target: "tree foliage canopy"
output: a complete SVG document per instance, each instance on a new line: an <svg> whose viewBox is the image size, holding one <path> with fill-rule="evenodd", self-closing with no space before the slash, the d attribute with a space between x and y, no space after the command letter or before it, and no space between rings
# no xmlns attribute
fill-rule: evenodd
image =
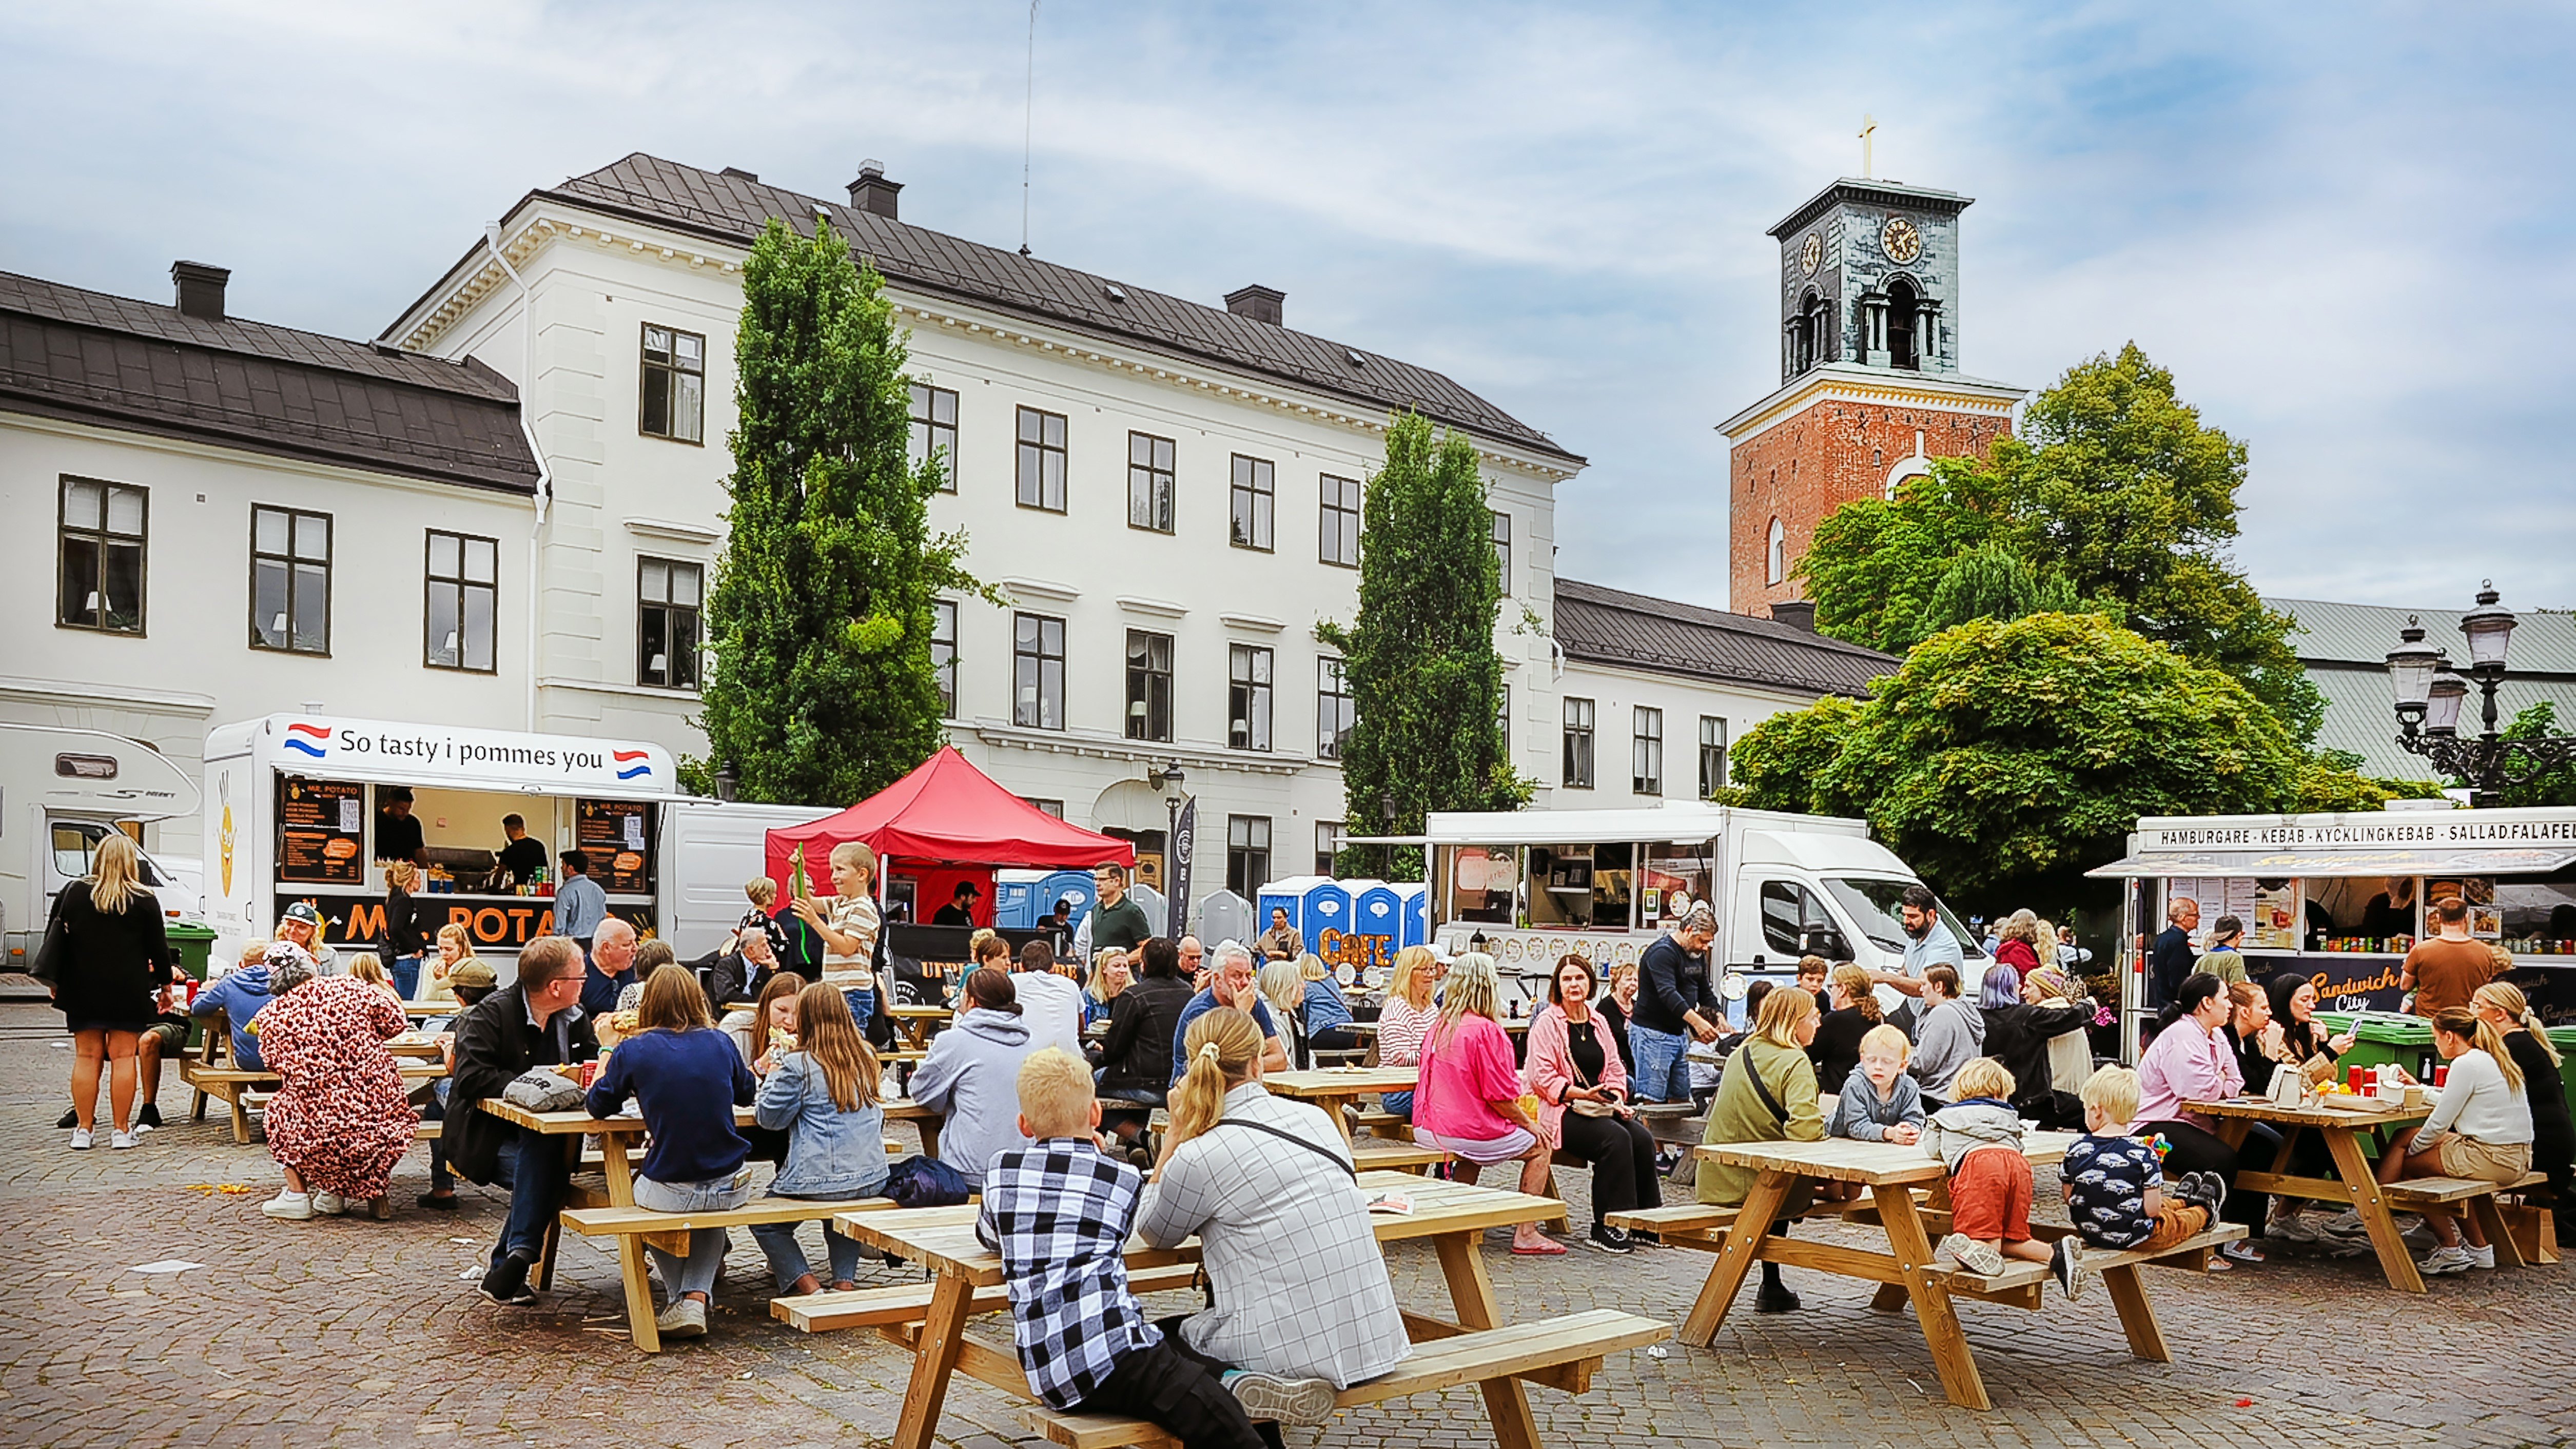
<svg viewBox="0 0 2576 1449"><path fill-rule="evenodd" d="M1502 595L1485 487L1471 439L1453 430L1436 437L1428 420L1407 412L1391 419L1383 467L1366 483L1357 616L1350 625L1320 624L1316 637L1341 653L1356 720L1341 754L1348 816L1355 833L1374 832L1392 809L1391 834L1419 833L1427 811L1505 810L1527 803L1532 787L1510 769L1500 724L1503 664L1492 642ZM1353 869L1388 869L1386 859L1371 851Z"/></svg>
<svg viewBox="0 0 2576 1449"><path fill-rule="evenodd" d="M1848 503L1823 520L1796 571L1815 600L1820 630L1871 647L1900 653L1957 621L1963 604L1992 591L1991 563L1935 604L1950 576L1973 550L1990 546L2024 563L2047 604L2081 600L2140 633L2237 677L2303 741L2313 737L2324 706L2286 641L2292 621L2265 605L2225 554L2238 531L2237 493L2246 475L2247 449L2177 398L2171 373L2156 366L2133 343L2073 367L2025 408L2020 434L1996 439L1988 460L1942 459L1890 499ZM2008 603L2033 596L2009 586L2001 595Z"/></svg>
<svg viewBox="0 0 2576 1449"><path fill-rule="evenodd" d="M2481 806L2557 806L2576 805L2576 764L2545 772L2521 785L2507 785L2493 795L2479 797ZM2554 703L2544 700L2521 709L2499 734L2509 740L2562 736L2569 733L2557 726Z"/></svg>
<svg viewBox="0 0 2576 1449"><path fill-rule="evenodd" d="M843 806L882 788L935 752L944 737L940 696L929 648L934 601L942 590L978 587L962 568L963 534L930 535L927 502L940 485L945 459L910 465L907 348L875 269L856 266L844 241L819 222L810 238L772 219L744 265L744 306L737 336L737 427L731 436L729 535L706 604L713 660L701 701L710 755L688 763L692 788L704 790L717 765L733 764L744 800Z"/></svg>

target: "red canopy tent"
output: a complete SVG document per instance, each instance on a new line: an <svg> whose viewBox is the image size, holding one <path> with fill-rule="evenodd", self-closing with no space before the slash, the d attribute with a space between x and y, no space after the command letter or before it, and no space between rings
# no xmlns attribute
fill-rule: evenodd
<svg viewBox="0 0 2576 1449"><path fill-rule="evenodd" d="M868 844L882 863L897 860L947 866L1035 868L1088 868L1106 864L1135 865L1133 844L1072 825L1011 794L967 761L953 746L944 746L926 762L889 787L843 811L806 824L766 832L765 855L769 876L786 892L791 852L801 843L816 892L829 892L828 859L832 847L851 840ZM990 911L990 880L984 881L984 912ZM925 878L924 889L948 889ZM959 872L959 878L971 878L984 872Z"/></svg>

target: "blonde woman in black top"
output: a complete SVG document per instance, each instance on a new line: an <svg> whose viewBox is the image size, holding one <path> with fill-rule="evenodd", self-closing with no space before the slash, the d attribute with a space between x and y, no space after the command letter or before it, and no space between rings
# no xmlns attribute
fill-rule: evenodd
<svg viewBox="0 0 2576 1449"><path fill-rule="evenodd" d="M62 887L40 953L40 967L76 1041L71 1088L77 1122L69 1143L74 1150L88 1150L93 1144L96 1108L102 1067L109 1073L114 1149L134 1147L133 1116L138 1077L140 1036L157 1015L156 994L174 979L174 956L165 936L163 915L153 894L139 884L138 851L122 833L109 833L96 850L92 875Z"/></svg>

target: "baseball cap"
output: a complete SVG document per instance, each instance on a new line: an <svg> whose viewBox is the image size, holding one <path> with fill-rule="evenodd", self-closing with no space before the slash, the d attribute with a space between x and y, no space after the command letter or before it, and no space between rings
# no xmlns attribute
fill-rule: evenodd
<svg viewBox="0 0 2576 1449"><path fill-rule="evenodd" d="M312 904L302 901L298 901L291 904L283 914L282 919L313 925L318 927L323 924L321 916Z"/></svg>
<svg viewBox="0 0 2576 1449"><path fill-rule="evenodd" d="M497 977L492 968L478 961L472 961L458 967L450 973L449 979L452 986L478 990L491 990L497 985Z"/></svg>

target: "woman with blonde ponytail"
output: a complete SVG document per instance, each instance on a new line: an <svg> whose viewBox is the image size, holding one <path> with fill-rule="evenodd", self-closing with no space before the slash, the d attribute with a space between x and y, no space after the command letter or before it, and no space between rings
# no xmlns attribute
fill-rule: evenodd
<svg viewBox="0 0 2576 1449"><path fill-rule="evenodd" d="M2576 1126L2566 1097L2561 1058L2520 988L2498 980L2478 988L2472 995L2472 1011L2500 1035L2506 1057L2521 1073L2523 1095L2532 1117L2534 1132L2531 1168L2548 1176L2559 1233L2563 1240L2576 1220Z"/></svg>
<svg viewBox="0 0 2576 1449"><path fill-rule="evenodd" d="M2411 1177L2454 1177L2501 1184L2516 1182L2530 1170L2534 1154L2534 1116L2523 1090L2524 1079L2494 1023L2462 1006L2441 1008L2431 1019L2435 1048L2449 1067L2438 1104L2411 1140L2393 1144L2383 1158L2378 1179L2384 1184ZM2494 1267L2493 1249L2476 1217L2468 1218L2464 1246L2461 1228L2449 1212L2429 1207L2424 1215L2440 1244L2417 1266L2426 1276Z"/></svg>
<svg viewBox="0 0 2576 1449"><path fill-rule="evenodd" d="M1214 1305L1202 1313L1160 1325L1205 1358L1290 1383L1264 1385L1266 1415L1287 1422L1318 1423L1331 1412L1334 1392L1388 1372L1407 1355L1409 1341L1341 1132L1319 1108L1270 1094L1260 1081L1266 1037L1250 1015L1222 1005L1195 1017L1182 1036L1184 1070L1169 1094L1170 1127L1160 1161L1139 1204L1136 1232L1151 1246L1165 1249L1197 1235Z"/></svg>

